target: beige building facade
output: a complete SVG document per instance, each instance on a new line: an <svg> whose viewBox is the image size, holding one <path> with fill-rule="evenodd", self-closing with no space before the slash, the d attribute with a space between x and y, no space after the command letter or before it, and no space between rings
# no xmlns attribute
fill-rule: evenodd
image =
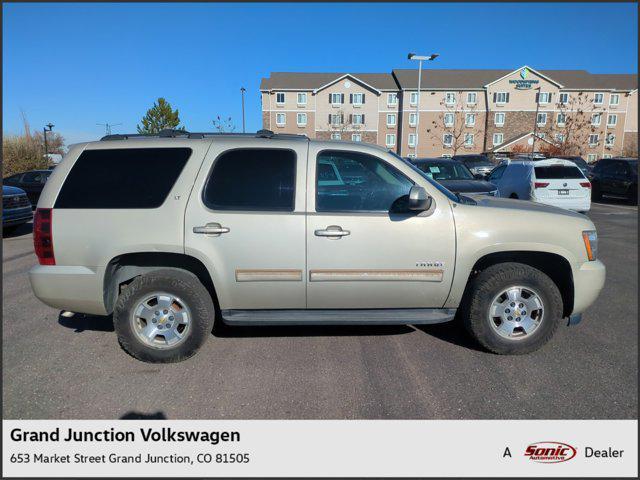
<svg viewBox="0 0 640 480"><path fill-rule="evenodd" d="M305 134L311 138L360 141L376 144L391 149L402 156L431 157L478 153L505 154L534 150L555 154L580 155L589 161L620 155L637 156L638 92L636 74L594 74L581 70L554 70L538 71L526 65L514 70L423 70L420 93L417 89L418 70L394 70L390 73L309 73L275 72L261 82L263 128L282 133Z"/></svg>

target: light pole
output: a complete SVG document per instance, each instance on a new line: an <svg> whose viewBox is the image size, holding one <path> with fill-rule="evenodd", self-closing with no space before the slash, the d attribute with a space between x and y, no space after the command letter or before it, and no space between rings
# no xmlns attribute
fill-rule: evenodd
<svg viewBox="0 0 640 480"><path fill-rule="evenodd" d="M417 55L413 53L408 53L408 60L415 60L419 61L418 89L417 92L416 115L416 122L415 141L414 152L416 159L418 154L419 132L419 113L420 99L421 79L422 61L432 61L440 55L438 54L432 54L428 56L423 56Z"/></svg>
<svg viewBox="0 0 640 480"><path fill-rule="evenodd" d="M531 154L531 158L532 160L534 155L535 149L535 143L537 135L538 120L539 104L539 96L541 89L541 87L537 87L539 88L536 88L537 93L536 97L536 108L534 120L534 129L532 141Z"/></svg>
<svg viewBox="0 0 640 480"><path fill-rule="evenodd" d="M47 135L47 131L51 131L52 129L55 125L49 123L43 127L44 147L45 153L45 157L48 162L48 154Z"/></svg>
<svg viewBox="0 0 640 480"><path fill-rule="evenodd" d="M245 132L245 113L244 96L246 89L243 87L241 87L240 92L241 90L242 102L242 130L244 134Z"/></svg>

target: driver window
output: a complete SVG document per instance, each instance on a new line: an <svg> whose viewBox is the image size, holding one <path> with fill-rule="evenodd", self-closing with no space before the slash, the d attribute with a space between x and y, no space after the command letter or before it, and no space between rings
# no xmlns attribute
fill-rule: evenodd
<svg viewBox="0 0 640 480"><path fill-rule="evenodd" d="M506 166L502 166L498 167L490 174L489 179L490 180L497 180L501 179L505 169L506 169Z"/></svg>
<svg viewBox="0 0 640 480"><path fill-rule="evenodd" d="M316 188L316 211L321 212L355 211L382 212L388 212L392 210L395 202L408 195L413 183L396 169L379 158L364 153L345 151L323 151L318 155L316 166L317 173Z"/></svg>

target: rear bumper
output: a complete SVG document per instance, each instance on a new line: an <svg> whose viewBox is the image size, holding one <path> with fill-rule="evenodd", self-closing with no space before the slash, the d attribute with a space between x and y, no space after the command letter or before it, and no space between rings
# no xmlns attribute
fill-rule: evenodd
<svg viewBox="0 0 640 480"><path fill-rule="evenodd" d="M100 315L106 315L107 313L104 302L104 293L103 282L105 269L102 267L90 268L79 266L47 266L39 265L32 268L29 272L29 279L35 296L44 303L54 308L81 313Z"/></svg>
<svg viewBox="0 0 640 480"><path fill-rule="evenodd" d="M534 196L532 200L536 202L565 209L577 211L590 211L591 201L590 197L581 198L575 199L558 199L536 198Z"/></svg>
<svg viewBox="0 0 640 480"><path fill-rule="evenodd" d="M33 212L31 206L24 207L15 209L3 209L2 218L3 222L3 226L8 226L17 225L29 222L33 219Z"/></svg>
<svg viewBox="0 0 640 480"><path fill-rule="evenodd" d="M598 260L586 262L576 267L573 272L574 288L574 306L572 315L582 314L587 308L593 304L601 291L604 285L606 274L606 269L603 263Z"/></svg>

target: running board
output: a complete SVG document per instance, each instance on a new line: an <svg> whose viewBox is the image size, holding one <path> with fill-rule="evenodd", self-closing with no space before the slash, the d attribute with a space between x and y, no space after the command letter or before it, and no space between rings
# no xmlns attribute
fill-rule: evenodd
<svg viewBox="0 0 640 480"><path fill-rule="evenodd" d="M222 310L222 318L225 324L240 326L259 325L395 325L418 324L436 324L453 320L457 309L423 308L425 309L346 309L324 310L285 309L275 310Z"/></svg>

